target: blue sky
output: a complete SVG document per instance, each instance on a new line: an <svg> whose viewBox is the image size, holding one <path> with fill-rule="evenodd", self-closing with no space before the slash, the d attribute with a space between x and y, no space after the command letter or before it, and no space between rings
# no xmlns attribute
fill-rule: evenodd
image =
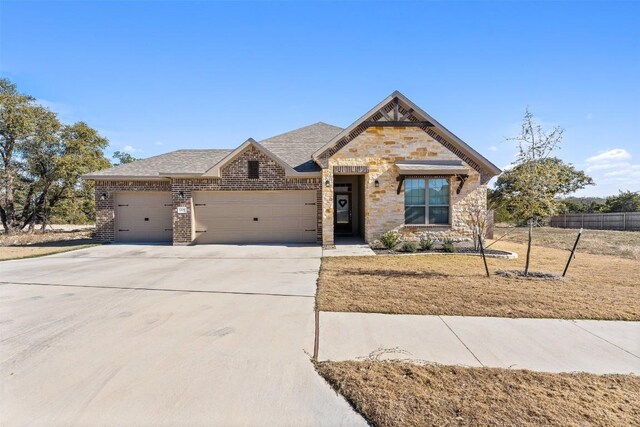
<svg viewBox="0 0 640 427"><path fill-rule="evenodd" d="M84 120L111 140L108 153L123 149L140 158L182 148L230 148L250 138L260 139L319 121L345 127L397 88L501 168L511 163L515 150L504 138L518 133L518 124L527 105L545 126L561 125L567 132L559 157L589 171L599 185L580 191L579 195L607 195L640 187L640 2L339 2L153 2L149 1L17 2L3 0L0 7L0 73L55 111L66 122Z"/></svg>

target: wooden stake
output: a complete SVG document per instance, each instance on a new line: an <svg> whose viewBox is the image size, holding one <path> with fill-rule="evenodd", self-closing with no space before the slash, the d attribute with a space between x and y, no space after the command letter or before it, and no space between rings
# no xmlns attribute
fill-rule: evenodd
<svg viewBox="0 0 640 427"><path fill-rule="evenodd" d="M564 270L561 277L565 277L571 261L573 257L579 241L582 233L583 232L583 228L581 228L578 233L577 237L575 241L570 255Z"/></svg>
<svg viewBox="0 0 640 427"><path fill-rule="evenodd" d="M480 232L480 230L478 227L478 239L481 253L483 260L486 273L487 277L490 277L490 275L488 267L484 250L484 244L483 246L482 236Z"/></svg>
<svg viewBox="0 0 640 427"><path fill-rule="evenodd" d="M532 239L533 219L529 219L528 241L525 265L524 276L528 276L530 261L530 256Z"/></svg>

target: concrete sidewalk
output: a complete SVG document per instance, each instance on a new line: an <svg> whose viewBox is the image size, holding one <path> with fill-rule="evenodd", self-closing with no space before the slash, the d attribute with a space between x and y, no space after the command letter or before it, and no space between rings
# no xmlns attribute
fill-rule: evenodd
<svg viewBox="0 0 640 427"><path fill-rule="evenodd" d="M543 319L520 319L475 317L403 315L321 312L320 317L320 335L319 360L348 360L362 358L379 349L401 349L404 353L386 353L381 359L407 359L444 364L496 367L552 372L571 372L580 371L601 374L640 374L640 322Z"/></svg>

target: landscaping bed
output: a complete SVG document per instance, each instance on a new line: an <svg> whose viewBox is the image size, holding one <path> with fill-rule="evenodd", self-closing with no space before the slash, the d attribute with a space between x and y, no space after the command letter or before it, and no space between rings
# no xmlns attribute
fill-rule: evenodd
<svg viewBox="0 0 640 427"><path fill-rule="evenodd" d="M373 361L318 362L315 367L334 389L343 395L371 425L383 427L408 426L541 426L613 426L636 425L640 417L640 377L631 375L598 375L581 373L557 374L494 368L474 368L454 366L422 365L399 362Z"/></svg>
<svg viewBox="0 0 640 427"><path fill-rule="evenodd" d="M579 319L640 320L640 265L637 261L616 257L585 254L578 251L564 281L538 280L525 280L515 277L504 277L494 274L499 270L522 270L524 263L523 258L516 260L490 258L486 259L492 276L486 277L482 260L478 257L435 254L428 256L406 256L384 255L368 257L340 257L323 259L318 285L317 304L320 311L366 312L409 314L480 316ZM561 275L569 255L569 251L533 246L531 271ZM523 254L526 246L513 243L497 242L496 248Z"/></svg>
<svg viewBox="0 0 640 427"><path fill-rule="evenodd" d="M387 255L432 254L451 254L470 255L481 256L480 251L470 247L457 247L454 252L448 252L441 248L437 248L426 250L417 249L413 252L409 252L402 250L402 248L392 250L390 249L384 249L372 248L373 252L379 255ZM496 257L508 257L517 258L517 254L508 251L495 249L489 249L485 250L485 256Z"/></svg>

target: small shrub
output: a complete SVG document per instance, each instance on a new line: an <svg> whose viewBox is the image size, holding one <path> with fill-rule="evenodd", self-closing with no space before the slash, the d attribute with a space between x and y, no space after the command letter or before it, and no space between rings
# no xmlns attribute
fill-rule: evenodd
<svg viewBox="0 0 640 427"><path fill-rule="evenodd" d="M415 242L404 242L401 248L403 252L407 252L412 253L416 252L417 248L417 246Z"/></svg>
<svg viewBox="0 0 640 427"><path fill-rule="evenodd" d="M444 239L444 240L442 244L442 248L444 252L452 253L456 252L456 249L454 245L454 241L449 238Z"/></svg>
<svg viewBox="0 0 640 427"><path fill-rule="evenodd" d="M434 244L434 240L428 237L426 238L421 238L419 244L421 250L428 250L432 249Z"/></svg>
<svg viewBox="0 0 640 427"><path fill-rule="evenodd" d="M400 238L399 238L398 234L392 231L387 231L381 235L380 240L381 244L386 248L391 250L392 249L396 247L399 242Z"/></svg>

